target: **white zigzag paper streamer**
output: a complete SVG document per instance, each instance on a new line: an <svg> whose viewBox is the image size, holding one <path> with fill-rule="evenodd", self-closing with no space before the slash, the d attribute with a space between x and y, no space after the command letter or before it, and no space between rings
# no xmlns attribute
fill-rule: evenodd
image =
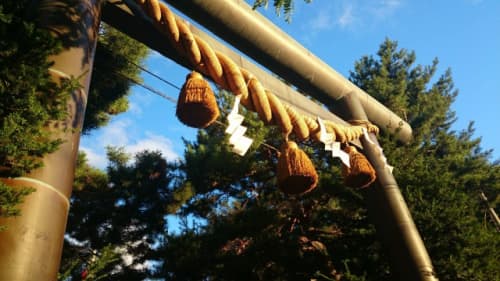
<svg viewBox="0 0 500 281"><path fill-rule="evenodd" d="M332 157L336 157L341 159L340 160L344 163L343 164L350 168L350 159L349 154L340 149L340 142L335 142L334 139L335 139L333 134L329 133L327 133L326 128L323 121L320 117L316 117L320 127L320 141L325 144L325 150L327 151L331 151Z"/></svg>
<svg viewBox="0 0 500 281"><path fill-rule="evenodd" d="M244 135L247 129L247 128L241 125L245 117L238 113L238 109L241 97L237 96L234 103L233 107L231 111L227 117L228 122L228 126L224 132L230 135L229 142L231 144L233 152L241 156L244 156L253 142L252 139L245 136Z"/></svg>
<svg viewBox="0 0 500 281"><path fill-rule="evenodd" d="M382 160L386 169L388 169L390 173L392 173L394 168L394 167L388 164L387 159L384 154L383 151L383 149L378 145L376 146L379 151L379 152L381 155ZM366 141L374 145L376 145L375 144L371 138L366 128L363 128L363 135Z"/></svg>

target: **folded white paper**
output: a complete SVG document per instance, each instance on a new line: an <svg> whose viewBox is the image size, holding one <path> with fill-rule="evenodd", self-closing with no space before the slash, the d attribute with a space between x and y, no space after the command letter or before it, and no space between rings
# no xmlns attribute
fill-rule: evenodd
<svg viewBox="0 0 500 281"><path fill-rule="evenodd" d="M250 147L253 142L253 140L252 139L245 136L242 136L234 140L232 150L235 153L241 156L244 156Z"/></svg>
<svg viewBox="0 0 500 281"><path fill-rule="evenodd" d="M244 135L247 129L247 128L241 125L245 117L238 113L240 100L240 96L236 96L233 107L231 111L227 117L228 122L228 126L224 132L230 135L229 142L231 146L232 151L240 156L244 156L253 142L252 139L245 136Z"/></svg>
<svg viewBox="0 0 500 281"><path fill-rule="evenodd" d="M238 126L234 132L232 133L230 139L229 137L229 142L231 143L235 143L239 138L243 137L247 129L246 127L242 126Z"/></svg>
<svg viewBox="0 0 500 281"><path fill-rule="evenodd" d="M343 164L349 167L350 167L350 161L349 154L345 152L340 148L341 146L340 142L335 142L335 138L334 134L330 133L327 132L326 127L323 121L320 117L316 117L320 127L320 140L325 146L325 151L331 151L331 155L335 158L335 157L340 158Z"/></svg>
<svg viewBox="0 0 500 281"><path fill-rule="evenodd" d="M332 146L331 154L332 152L332 157L336 157L340 159L345 166L350 167L350 158L349 154L344 151L340 148L340 142L333 142L331 148Z"/></svg>
<svg viewBox="0 0 500 281"><path fill-rule="evenodd" d="M394 167L390 165L387 163L387 159L383 152L383 149L379 146L381 145L377 145L377 148L381 156L381 158L384 164L385 168L389 170L390 174L391 172L392 174ZM365 140L371 144L376 145L374 141L371 138L371 137L366 128L362 128L363 132L363 137L364 135Z"/></svg>
<svg viewBox="0 0 500 281"><path fill-rule="evenodd" d="M228 124L229 124L225 131L228 134L233 134L242 123L244 119L245 118L241 115L237 114L231 114L227 116Z"/></svg>

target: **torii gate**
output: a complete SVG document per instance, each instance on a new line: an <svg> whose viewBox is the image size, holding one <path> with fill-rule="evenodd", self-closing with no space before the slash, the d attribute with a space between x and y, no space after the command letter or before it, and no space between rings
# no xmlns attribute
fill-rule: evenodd
<svg viewBox="0 0 500 281"><path fill-rule="evenodd" d="M406 122L325 64L263 17L254 11L243 1L212 0L208 1L198 0L184 1L166 0L171 4L202 24L271 70L322 102L339 108L338 114L345 119L368 120L396 135L399 140L407 143L411 138L411 128ZM13 186L33 186L37 191L28 197L22 207L22 216L1 221L9 226L9 231L0 232L0 280L55 280L58 272L74 174L74 168L80 135L78 131L67 130L59 135L65 142L58 151L44 158L45 166L24 177L2 180ZM384 245L388 251L395 280L437 280L430 259L395 180L389 171L378 143L356 136L348 140L362 147L365 154L377 171L377 183L367 193L368 208ZM68 104L71 111L67 124L76 129L82 126L102 4L101 0L40 0L41 25L55 32L55 36L64 37L70 44L65 51L53 58L55 64L50 70L55 80L70 76L81 77L82 91L75 92ZM178 53L174 46L169 45L167 37L157 26L170 24L164 12L168 7L156 0L126 0L127 6L121 1L109 0L103 8L102 15L104 21L186 67L195 68L190 60ZM218 52L223 53L236 65L250 72L261 81L262 85L274 93L278 98L306 115L320 117L342 125L348 125L345 121L312 102L194 27L189 27L190 31L199 39L204 40ZM282 57L293 57L293 60L283 60ZM175 17L169 20L181 21Z"/></svg>

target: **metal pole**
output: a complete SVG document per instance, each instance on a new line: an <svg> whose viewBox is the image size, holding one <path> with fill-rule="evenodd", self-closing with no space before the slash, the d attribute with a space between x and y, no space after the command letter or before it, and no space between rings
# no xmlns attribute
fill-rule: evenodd
<svg viewBox="0 0 500 281"><path fill-rule="evenodd" d="M172 5L257 61L299 88L320 101L336 110L335 101L351 92L355 92L361 102L370 121L376 124L381 128L394 134L401 142L409 142L413 134L409 124L322 61L264 17L252 9L245 1L239 0L196 0L186 1L166 0Z"/></svg>
<svg viewBox="0 0 500 281"><path fill-rule="evenodd" d="M479 194L479 195L481 199L484 203L487 209L489 215L497 230L498 231L500 231L500 219L496 212L495 212L494 208L490 207L488 198L486 196L482 190Z"/></svg>
<svg viewBox="0 0 500 281"><path fill-rule="evenodd" d="M51 0L43 0L38 2L40 26L49 30L57 37L61 39L65 48L61 53L51 58L55 62L49 71L55 81L68 77L80 77L81 89L74 92L68 102L69 115L67 120L61 124L46 129L65 141L56 152L43 158L44 167L36 170L30 174L19 178L0 179L12 187L25 186L33 187L37 190L28 196L21 207L21 216L1 220L1 224L7 225L8 229L0 233L0 280L26 281L31 280L56 280L60 262L71 193L72 189L76 159L85 110L98 28L101 0L77 0L73 1ZM61 128L67 129L61 132Z"/></svg>
<svg viewBox="0 0 500 281"><path fill-rule="evenodd" d="M388 252L391 264L391 272L394 280L418 281L437 281L431 261L424 244L415 225L409 210L393 175L386 165L387 164L383 159L382 151L376 139L375 135L371 135L372 143L361 137L361 142L366 156L376 171L377 175L377 183L372 185L366 192L366 196L369 214L373 221L377 230L377 233ZM352 119L361 120L367 120L367 116L359 100L356 95L351 93L344 96L341 101L345 110L350 112Z"/></svg>

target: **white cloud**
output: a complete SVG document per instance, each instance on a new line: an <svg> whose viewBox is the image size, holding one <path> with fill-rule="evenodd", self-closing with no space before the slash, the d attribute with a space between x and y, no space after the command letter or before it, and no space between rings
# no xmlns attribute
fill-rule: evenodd
<svg viewBox="0 0 500 281"><path fill-rule="evenodd" d="M125 152L133 156L137 153L145 150L156 151L160 151L163 157L170 161L178 160L181 157L175 152L173 142L167 137L150 132L145 132L143 137L135 137L137 134L136 129L132 121L128 119L123 119L110 122L107 126L100 129L95 135L87 137L80 146L80 150L87 154L88 163L92 166L102 169L106 169L108 162L106 155L106 146L122 147Z"/></svg>
<svg viewBox="0 0 500 281"><path fill-rule="evenodd" d="M173 150L173 144L171 140L163 136L154 134L148 131L146 134L147 137L139 140L133 143L130 143L125 146L125 151L133 155L141 151L146 150L154 151L157 150L161 152L164 158L170 161L173 160L177 160L181 157Z"/></svg>
<svg viewBox="0 0 500 281"><path fill-rule="evenodd" d="M129 106L128 111L133 114L137 116L141 116L143 112L143 111L141 107L138 103L129 101Z"/></svg>
<svg viewBox="0 0 500 281"><path fill-rule="evenodd" d="M124 146L128 144L129 140L128 136L130 133L129 129L132 122L128 119L121 120L115 121L110 122L107 126L102 129L101 134L97 138L102 147L109 145L118 146Z"/></svg>
<svg viewBox="0 0 500 281"><path fill-rule="evenodd" d="M322 32L330 30L334 28L352 31L360 31L360 29L374 28L379 24L391 20L393 15L404 6L404 0L373 0L369 1L349 0L339 0L328 4L324 3L318 10L307 19L302 27L305 32L301 35L302 41L311 44L316 36ZM464 0L467 1L482 1L480 0Z"/></svg>
<svg viewBox="0 0 500 281"><path fill-rule="evenodd" d="M353 24L355 20L355 18L353 14L353 6L349 4L344 7L341 14L337 20L337 23L340 27L344 28L348 26Z"/></svg>
<svg viewBox="0 0 500 281"><path fill-rule="evenodd" d="M300 42L306 46L314 44L315 40L319 36L326 36L326 34L335 28L345 28L349 26L354 25L357 21L353 13L354 9L353 5L344 0L341 0L326 4L326 3L318 9L313 10L316 11L305 20L301 28L304 32L300 35Z"/></svg>
<svg viewBox="0 0 500 281"><path fill-rule="evenodd" d="M401 5L401 0L381 0L383 1L379 1L371 10L371 13L375 16L379 18L384 18L389 16L393 14Z"/></svg>
<svg viewBox="0 0 500 281"><path fill-rule="evenodd" d="M121 255L122 261L123 261L125 266L129 266L133 263L134 259L133 255L126 253Z"/></svg>
<svg viewBox="0 0 500 281"><path fill-rule="evenodd" d="M143 108L147 108L153 104L157 101L157 98L153 95L147 90L143 88L138 86L134 86L132 90L135 93L129 97L129 108L128 113L131 113L136 116L141 116L144 112Z"/></svg>
<svg viewBox="0 0 500 281"><path fill-rule="evenodd" d="M330 11L326 10L320 10L316 17L315 17L310 21L309 26L312 30L317 31L326 30L331 29L334 24L333 23L333 19L332 19Z"/></svg>
<svg viewBox="0 0 500 281"><path fill-rule="evenodd" d="M94 167L101 169L105 169L108 163L108 161L104 153L98 153L94 150L88 147L80 146L79 150L84 152L86 155L89 164Z"/></svg>

